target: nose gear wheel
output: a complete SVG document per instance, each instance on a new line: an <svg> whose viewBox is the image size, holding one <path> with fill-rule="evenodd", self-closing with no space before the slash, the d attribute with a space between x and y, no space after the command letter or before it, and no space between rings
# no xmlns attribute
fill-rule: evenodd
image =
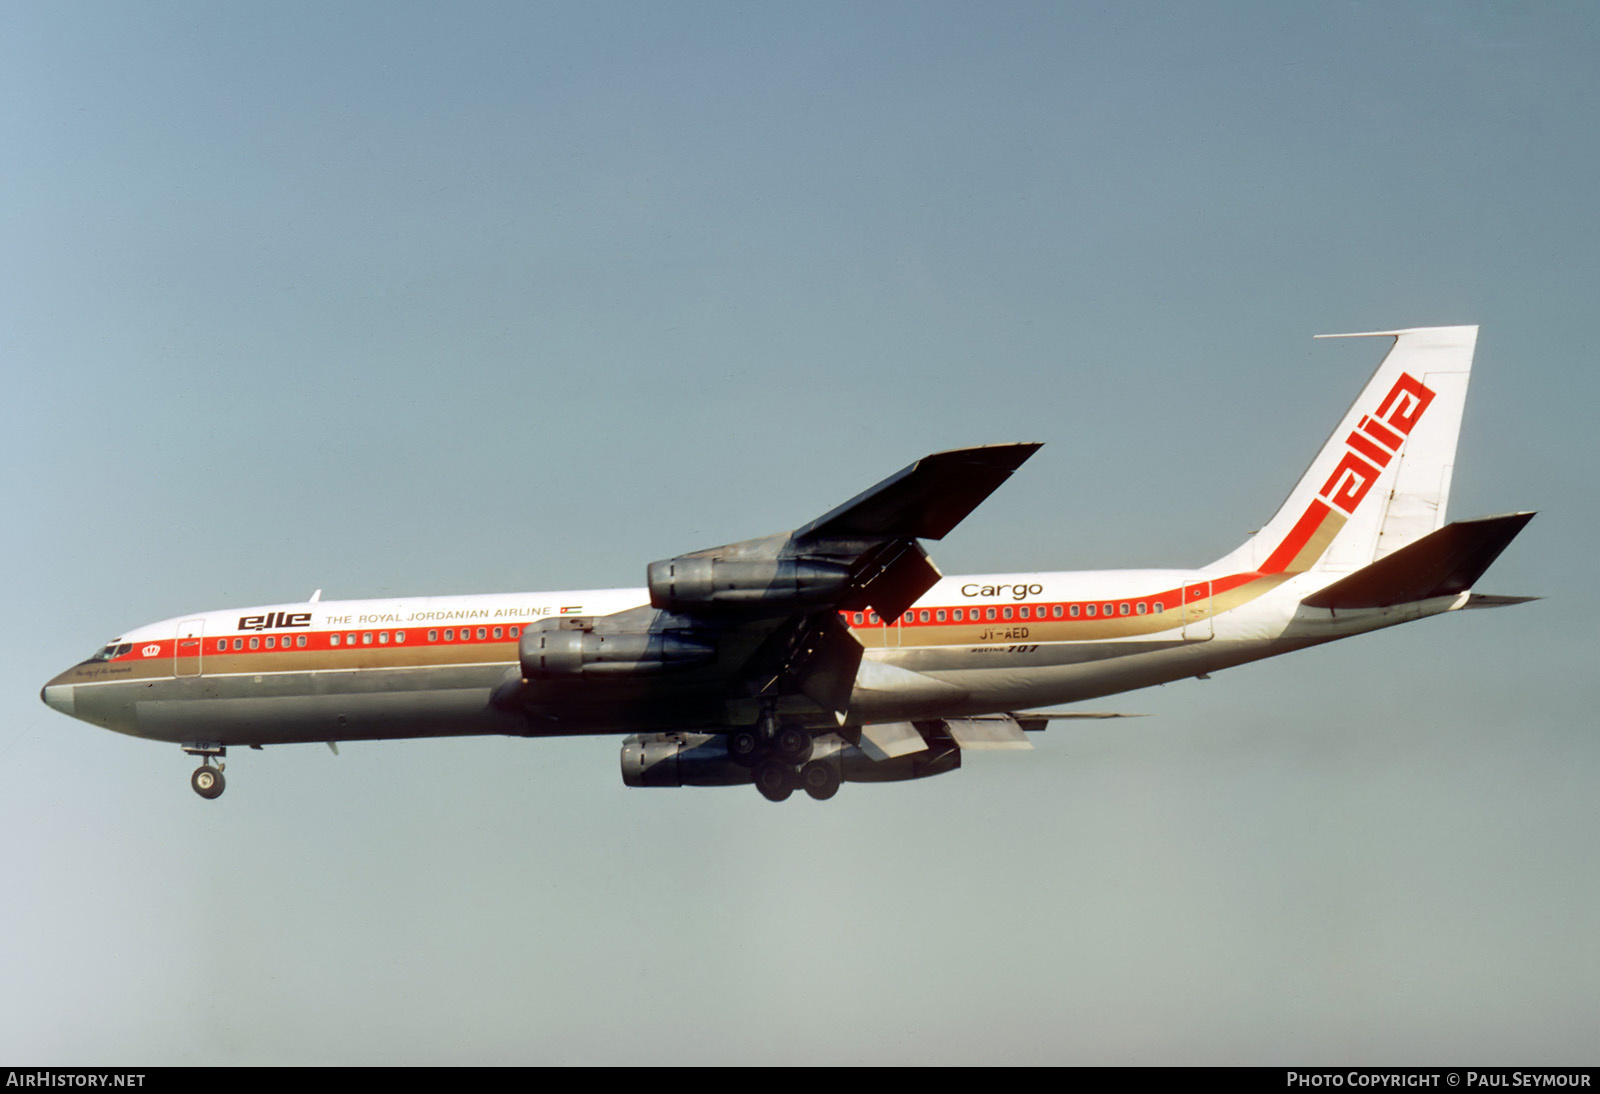
<svg viewBox="0 0 1600 1094"><path fill-rule="evenodd" d="M213 767L208 764L204 764L191 774L191 785L197 794L206 799L214 799L221 795L225 788L225 780L220 765Z"/></svg>

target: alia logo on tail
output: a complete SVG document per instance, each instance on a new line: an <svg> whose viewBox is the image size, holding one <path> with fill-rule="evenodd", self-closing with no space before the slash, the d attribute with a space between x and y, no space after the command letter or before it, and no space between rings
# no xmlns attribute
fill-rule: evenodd
<svg viewBox="0 0 1600 1094"><path fill-rule="evenodd" d="M1352 515L1382 471L1399 450L1436 394L1411 375L1403 373L1378 408L1377 417L1393 429L1388 428L1370 416L1364 416L1357 427L1346 439L1348 449L1320 492L1320 497L1347 515Z"/></svg>

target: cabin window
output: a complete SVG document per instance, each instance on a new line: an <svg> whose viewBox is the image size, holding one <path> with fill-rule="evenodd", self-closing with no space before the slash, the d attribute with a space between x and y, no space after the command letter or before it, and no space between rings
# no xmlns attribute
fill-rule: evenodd
<svg viewBox="0 0 1600 1094"><path fill-rule="evenodd" d="M259 648L259 643L260 641L258 637L251 637L249 640L249 649L255 650Z"/></svg>
<svg viewBox="0 0 1600 1094"><path fill-rule="evenodd" d="M394 640L398 643L404 643L406 639L406 632L402 631L396 631Z"/></svg>
<svg viewBox="0 0 1600 1094"><path fill-rule="evenodd" d="M1136 606L1137 614L1142 615L1147 613L1147 604L1144 602L1139 602Z"/></svg>
<svg viewBox="0 0 1600 1094"><path fill-rule="evenodd" d="M276 648L276 639L272 636L265 637L265 649L272 649Z"/></svg>
<svg viewBox="0 0 1600 1094"><path fill-rule="evenodd" d="M919 614L920 620L922 622L930 622L930 612L927 610L921 610Z"/></svg>
<svg viewBox="0 0 1600 1094"><path fill-rule="evenodd" d="M875 612L868 612L868 619L869 623L875 625L879 623L879 618Z"/></svg>
<svg viewBox="0 0 1600 1094"><path fill-rule="evenodd" d="M964 619L964 609L953 609L953 620L958 622Z"/></svg>
<svg viewBox="0 0 1600 1094"><path fill-rule="evenodd" d="M388 644L389 640L389 632L380 632L378 636L378 640L380 644Z"/></svg>
<svg viewBox="0 0 1600 1094"><path fill-rule="evenodd" d="M1002 609L1002 618L1006 620L1011 620L1013 617L1013 609L1010 607L1006 607Z"/></svg>
<svg viewBox="0 0 1600 1094"><path fill-rule="evenodd" d="M519 627L515 626L509 628L509 637L514 639L519 637Z"/></svg>
<svg viewBox="0 0 1600 1094"><path fill-rule="evenodd" d="M226 639L218 640L217 647L217 652L223 652L227 650L228 642Z"/></svg>
<svg viewBox="0 0 1600 1094"><path fill-rule="evenodd" d="M1022 606L1019 610L1019 618L1024 619L1029 619L1031 609L1027 606Z"/></svg>
<svg viewBox="0 0 1600 1094"><path fill-rule="evenodd" d="M428 642L437 642L439 633L437 629L430 629L428 632Z"/></svg>
<svg viewBox="0 0 1600 1094"><path fill-rule="evenodd" d="M477 630L476 636L480 641L486 638L486 629L480 626Z"/></svg>
<svg viewBox="0 0 1600 1094"><path fill-rule="evenodd" d="M1114 605L1109 603L1108 603L1103 606L1104 613L1106 616L1110 616L1114 614Z"/></svg>
<svg viewBox="0 0 1600 1094"><path fill-rule="evenodd" d="M455 636L453 627L444 631L444 641L453 641Z"/></svg>
<svg viewBox="0 0 1600 1094"><path fill-rule="evenodd" d="M1052 613L1053 617L1059 619L1063 617L1064 613L1063 606L1058 604L1052 607Z"/></svg>
<svg viewBox="0 0 1600 1094"><path fill-rule="evenodd" d="M363 632L361 641L363 645L368 645L373 643L373 632Z"/></svg>
<svg viewBox="0 0 1600 1094"><path fill-rule="evenodd" d="M986 609L986 618L993 621L996 617L996 610L993 606Z"/></svg>
<svg viewBox="0 0 1600 1094"><path fill-rule="evenodd" d="M1080 606L1076 604L1070 605L1070 616L1077 619L1080 615Z"/></svg>
<svg viewBox="0 0 1600 1094"><path fill-rule="evenodd" d="M1095 617L1097 609L1095 604L1089 604L1085 606L1086 616L1091 618Z"/></svg>
<svg viewBox="0 0 1600 1094"><path fill-rule="evenodd" d="M855 625L862 625L864 620L864 616L862 612L855 612L853 619Z"/></svg>
<svg viewBox="0 0 1600 1094"><path fill-rule="evenodd" d="M1157 614L1162 614L1164 611L1164 603L1159 601L1154 603L1154 609Z"/></svg>
<svg viewBox="0 0 1600 1094"><path fill-rule="evenodd" d="M336 647L340 644L341 636L334 632L329 638L330 646Z"/></svg>
<svg viewBox="0 0 1600 1094"><path fill-rule="evenodd" d="M296 636L296 646L300 648L305 648L308 644L308 637L302 634Z"/></svg>
<svg viewBox="0 0 1600 1094"><path fill-rule="evenodd" d="M947 617L947 612L943 609L936 610L936 620L942 623L946 621Z"/></svg>
<svg viewBox="0 0 1600 1094"><path fill-rule="evenodd" d="M502 638L503 634L503 629L500 627L494 627L491 635L496 639Z"/></svg>
<svg viewBox="0 0 1600 1094"><path fill-rule="evenodd" d="M346 645L356 645L356 634L352 632L346 634Z"/></svg>
<svg viewBox="0 0 1600 1094"><path fill-rule="evenodd" d="M1125 616L1130 614L1130 605L1128 602L1124 602L1119 605L1119 614Z"/></svg>

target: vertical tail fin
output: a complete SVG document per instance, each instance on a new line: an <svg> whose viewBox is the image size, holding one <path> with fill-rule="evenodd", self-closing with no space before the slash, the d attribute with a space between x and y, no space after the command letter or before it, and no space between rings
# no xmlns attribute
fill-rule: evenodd
<svg viewBox="0 0 1600 1094"><path fill-rule="evenodd" d="M1313 570L1344 572L1361 568L1443 526L1461 419L1478 330L1477 326L1455 326L1320 337L1394 337L1395 344L1275 516L1255 535L1211 567L1229 572L1295 573Z"/></svg>

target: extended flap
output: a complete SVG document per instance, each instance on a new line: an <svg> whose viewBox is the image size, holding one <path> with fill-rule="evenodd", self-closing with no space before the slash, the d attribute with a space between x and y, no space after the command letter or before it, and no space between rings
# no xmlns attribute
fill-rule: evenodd
<svg viewBox="0 0 1600 1094"><path fill-rule="evenodd" d="M927 742L911 722L873 723L862 727L860 747L871 759L879 762L924 750L928 747Z"/></svg>
<svg viewBox="0 0 1600 1094"><path fill-rule="evenodd" d="M946 719L944 724L951 737L962 750L1026 750L1034 747L1017 721L1008 716Z"/></svg>

